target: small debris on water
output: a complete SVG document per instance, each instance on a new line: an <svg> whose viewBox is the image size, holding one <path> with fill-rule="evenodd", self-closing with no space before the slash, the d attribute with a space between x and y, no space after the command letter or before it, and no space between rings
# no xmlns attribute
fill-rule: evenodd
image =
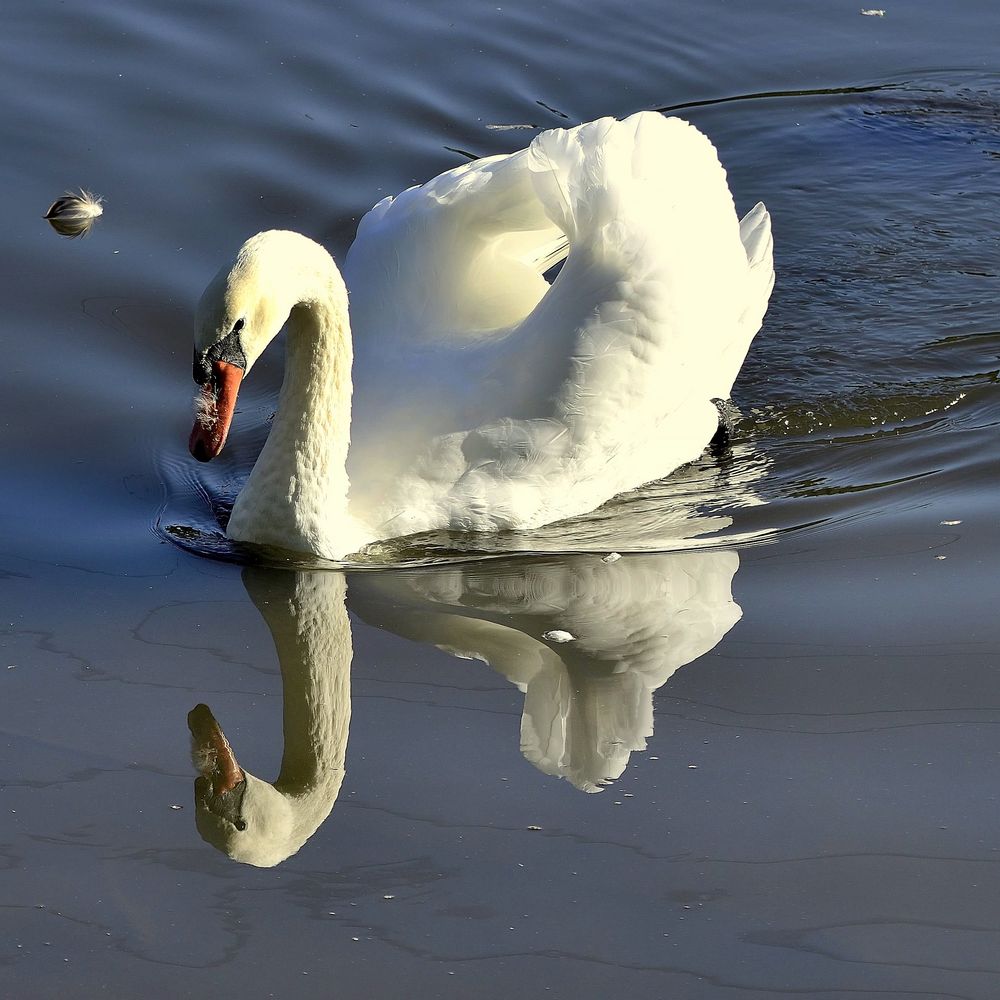
<svg viewBox="0 0 1000 1000"><path fill-rule="evenodd" d="M945 555L938 555L934 558L939 561L944 560L948 557Z"/></svg>
<svg viewBox="0 0 1000 1000"><path fill-rule="evenodd" d="M860 13L864 16L884 17L886 12L885 9L861 9Z"/></svg>
<svg viewBox="0 0 1000 1000"><path fill-rule="evenodd" d="M945 520L939 521L940 525L947 526L954 526L959 525L963 522L959 519L953 519L951 520Z"/></svg>
<svg viewBox="0 0 1000 1000"><path fill-rule="evenodd" d="M573 641L575 638L572 634L564 630L556 629L545 632L542 637L549 642L562 643Z"/></svg>
<svg viewBox="0 0 1000 1000"><path fill-rule="evenodd" d="M536 825L530 825L525 828L529 831L541 831L543 827Z"/></svg>
<svg viewBox="0 0 1000 1000"><path fill-rule="evenodd" d="M183 805L179 804L171 804L170 809L175 811L184 809Z"/></svg>
<svg viewBox="0 0 1000 1000"><path fill-rule="evenodd" d="M621 554L617 552L611 552L602 558L602 562L609 564L616 562L622 558Z"/></svg>

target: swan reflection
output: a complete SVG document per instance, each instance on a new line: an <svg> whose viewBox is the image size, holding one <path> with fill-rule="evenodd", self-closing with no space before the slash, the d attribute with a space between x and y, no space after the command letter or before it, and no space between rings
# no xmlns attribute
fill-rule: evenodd
<svg viewBox="0 0 1000 1000"><path fill-rule="evenodd" d="M565 778L582 791L595 792L624 772L632 751L644 749L653 729L653 694L678 668L713 649L742 614L732 597L732 580L740 562L735 551L703 550L608 559L593 555L480 562L385 573L355 573L347 580L340 572L246 569L243 582L273 635L281 667L284 696L284 748L279 776L271 785L241 768L209 708L200 705L188 716L199 777L195 784L197 824L201 836L236 860L271 867L298 850L330 813L343 781L350 708L351 632L347 609L366 622L464 658L484 661L525 693L520 731L521 751L540 771Z"/></svg>
<svg viewBox="0 0 1000 1000"><path fill-rule="evenodd" d="M334 572L285 572L246 567L242 581L271 632L281 668L283 692L283 751L279 777L270 785L241 767L208 706L198 705L188 716L195 767L202 773L195 783L196 823L201 837L236 860L261 867L271 867L297 851L330 813L342 785L351 708L350 683L352 636L344 603L346 587L344 575Z"/></svg>
<svg viewBox="0 0 1000 1000"><path fill-rule="evenodd" d="M521 723L521 750L543 772L566 778L583 791L596 791L622 774L632 751L644 749L653 730L652 695L679 667L711 650L741 616L730 589L738 564L737 553L717 550L636 556L610 561L592 555L546 560L477 563L390 574L357 574L351 581L348 604L361 618L412 640L428 642L451 654L488 663L526 694Z"/></svg>

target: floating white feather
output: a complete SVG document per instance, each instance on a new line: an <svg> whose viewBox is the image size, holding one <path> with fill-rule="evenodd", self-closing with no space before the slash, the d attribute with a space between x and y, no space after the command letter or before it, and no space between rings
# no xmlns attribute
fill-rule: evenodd
<svg viewBox="0 0 1000 1000"><path fill-rule="evenodd" d="M78 193L68 191L51 205L43 217L62 235L72 238L86 235L92 227L95 220L103 214L103 198L81 188Z"/></svg>

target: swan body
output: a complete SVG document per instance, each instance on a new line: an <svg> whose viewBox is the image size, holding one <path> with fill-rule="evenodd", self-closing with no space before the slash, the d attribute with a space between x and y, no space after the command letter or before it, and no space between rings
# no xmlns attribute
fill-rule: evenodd
<svg viewBox="0 0 1000 1000"><path fill-rule="evenodd" d="M719 425L715 401L726 399L762 320L773 283L770 219L762 204L739 222L723 169L710 141L687 122L645 111L620 122L610 119L540 134L527 149L466 164L376 205L362 220L341 275L325 250L298 233L266 232L251 238L207 287L196 317L195 376L203 391L190 446L196 458L210 460L224 445L241 378L287 322L286 369L274 425L228 522L229 537L340 559L375 540L439 529L474 531L527 530L590 511L615 495L666 475L700 455ZM551 285L543 272L565 260Z"/></svg>

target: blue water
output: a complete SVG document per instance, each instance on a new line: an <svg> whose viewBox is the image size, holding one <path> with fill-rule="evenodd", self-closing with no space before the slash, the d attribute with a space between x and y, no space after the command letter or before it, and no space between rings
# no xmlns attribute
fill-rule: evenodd
<svg viewBox="0 0 1000 1000"><path fill-rule="evenodd" d="M20 997L672 997L995 997L1000 939L994 777L1000 704L995 594L1000 272L1000 12L992 2L909 2L866 17L856 3L713 2L270 4L107 2L98 7L14 0L0 42L1 177L8 197L2 291L0 566L5 628L0 673L0 993ZM342 257L361 214L379 198L473 157L519 148L540 129L643 108L669 109L697 123L717 144L741 211L764 199L774 219L777 286L733 398L742 413L734 444L576 524L493 545L445 536L392 556L431 565L347 574L348 645L323 631L345 615L339 574L309 568L244 570L219 543L216 515L253 461L276 401L282 357L266 355L246 384L231 446L206 472L189 459L191 309L221 260L259 228L303 230ZM186 713L207 702L246 768L272 781L301 731L280 721L312 692L350 726L344 782L330 816L286 861L265 870L237 864L198 837ZM103 194L106 212L86 239L63 240L40 217L68 186ZM271 638L304 645L279 665ZM331 685L350 676L349 702Z"/></svg>

